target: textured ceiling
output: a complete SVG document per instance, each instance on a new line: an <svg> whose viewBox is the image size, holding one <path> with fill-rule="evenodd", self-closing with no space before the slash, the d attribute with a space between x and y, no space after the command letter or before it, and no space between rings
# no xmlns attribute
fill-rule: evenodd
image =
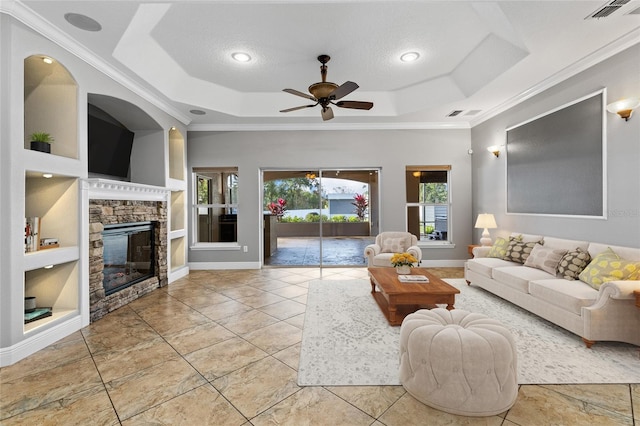
<svg viewBox="0 0 640 426"><path fill-rule="evenodd" d="M196 129L253 126L386 126L390 127L451 126L465 127L481 120L504 106L586 66L640 41L640 15L629 13L640 7L640 0L633 0L607 19L583 19L603 5L604 1L357 1L248 1L36 1L22 0L12 13L26 22L38 22L42 33L61 31L68 37L63 43L80 45L94 59L107 65L136 90L150 93L165 104L165 109ZM361 87L343 99L375 102L370 112L334 107L335 119L323 124L318 107L282 114L278 110L310 103L302 98L281 92L286 87L306 92L309 85L320 80L319 54L330 54L327 80L340 84L350 79ZM63 17L66 12L83 13L102 24L101 32L84 31L70 25ZM253 60L245 64L232 61L230 54L238 50L251 54ZM414 50L421 56L414 64L401 63L399 55ZM453 110L463 110L458 117L446 117ZM192 109L205 111L206 115L193 115ZM47 22L32 20L35 13Z"/></svg>

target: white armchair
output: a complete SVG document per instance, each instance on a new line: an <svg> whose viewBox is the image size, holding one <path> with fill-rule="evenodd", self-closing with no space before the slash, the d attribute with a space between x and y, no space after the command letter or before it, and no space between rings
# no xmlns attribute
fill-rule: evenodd
<svg viewBox="0 0 640 426"><path fill-rule="evenodd" d="M422 258L422 251L417 245L418 240L416 236L408 232L382 232L376 236L375 243L365 246L364 255L367 259L369 267L392 267L390 259L394 253L398 253L407 252L413 255L418 261L418 265Z"/></svg>

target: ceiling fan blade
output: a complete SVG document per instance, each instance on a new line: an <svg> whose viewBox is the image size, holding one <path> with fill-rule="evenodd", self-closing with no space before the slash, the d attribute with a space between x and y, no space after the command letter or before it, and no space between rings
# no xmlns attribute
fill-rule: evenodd
<svg viewBox="0 0 640 426"><path fill-rule="evenodd" d="M298 91L294 89L283 89L283 91L294 95L306 98L311 100L316 101L316 98L308 94Z"/></svg>
<svg viewBox="0 0 640 426"><path fill-rule="evenodd" d="M302 109L316 106L318 104L314 104L312 105L307 105L290 108L282 110L279 111L282 113L284 113L298 110Z"/></svg>
<svg viewBox="0 0 640 426"><path fill-rule="evenodd" d="M340 101L334 104L336 105L336 106L344 108L358 109L369 110L373 107L373 103L371 102L355 101Z"/></svg>
<svg viewBox="0 0 640 426"><path fill-rule="evenodd" d="M357 89L359 86L355 82L347 81L330 93L329 99L334 100L340 99L345 96Z"/></svg>
<svg viewBox="0 0 640 426"><path fill-rule="evenodd" d="M322 109L322 119L325 121L330 120L333 118L334 118L333 112L331 107L328 106Z"/></svg>

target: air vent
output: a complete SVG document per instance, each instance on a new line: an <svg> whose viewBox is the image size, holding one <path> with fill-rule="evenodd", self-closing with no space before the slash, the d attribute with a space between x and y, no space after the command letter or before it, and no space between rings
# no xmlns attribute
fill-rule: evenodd
<svg viewBox="0 0 640 426"><path fill-rule="evenodd" d="M455 110L446 115L448 116L446 117L453 117L457 116L463 112L463 110Z"/></svg>
<svg viewBox="0 0 640 426"><path fill-rule="evenodd" d="M598 9L593 13L586 17L585 19L598 19L602 18L607 17L618 10L623 6L630 2L632 0L615 0L608 2L603 6Z"/></svg>

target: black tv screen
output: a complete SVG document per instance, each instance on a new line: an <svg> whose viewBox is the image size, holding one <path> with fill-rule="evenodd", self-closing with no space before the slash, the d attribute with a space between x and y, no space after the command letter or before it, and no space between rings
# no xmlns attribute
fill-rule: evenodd
<svg viewBox="0 0 640 426"><path fill-rule="evenodd" d="M123 178L128 178L129 172L131 151L134 138L134 133L129 130L124 126L104 111L92 105L89 105L88 124L88 172L92 173L113 176Z"/></svg>

